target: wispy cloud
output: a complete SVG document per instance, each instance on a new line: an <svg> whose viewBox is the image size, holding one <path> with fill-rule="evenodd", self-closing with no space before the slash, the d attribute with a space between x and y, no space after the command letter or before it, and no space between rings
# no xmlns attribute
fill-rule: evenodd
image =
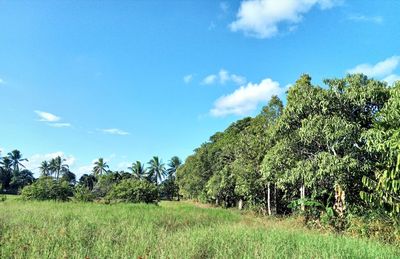
<svg viewBox="0 0 400 259"><path fill-rule="evenodd" d="M314 6L318 6L322 10L331 8L343 2L339 0L278 0L280 1L272 0L245 0L241 2L240 7L237 13L237 19L229 25L232 32L242 31L246 35L258 38L270 38L277 35L282 28L281 24L283 24L289 28L294 25L299 24L303 19L303 15L310 11Z"/></svg>
<svg viewBox="0 0 400 259"><path fill-rule="evenodd" d="M223 69L222 69L216 74L211 74L207 76L202 80L202 84L210 85L219 82L217 83L224 84L230 82L232 82L238 85L244 84L247 81L245 77L243 76L238 75L229 73L227 70Z"/></svg>
<svg viewBox="0 0 400 259"><path fill-rule="evenodd" d="M400 56L393 56L381 61L377 62L376 64L372 64L366 63L360 64L353 68L346 71L348 73L361 73L366 75L372 77L386 81L390 85L396 81L400 79L400 76L395 73L395 71L398 67L400 63Z"/></svg>
<svg viewBox="0 0 400 259"><path fill-rule="evenodd" d="M369 23L382 24L383 22L383 17L379 16L369 16L361 14L353 14L351 15L350 15L346 18L349 20L357 22L365 22Z"/></svg>
<svg viewBox="0 0 400 259"><path fill-rule="evenodd" d="M128 135L131 133L122 130L120 129L114 128L110 128L108 129L101 129L99 130L105 134L118 135Z"/></svg>
<svg viewBox="0 0 400 259"><path fill-rule="evenodd" d="M185 75L183 78L184 83L188 84L189 83L193 80L193 74L187 74L189 75Z"/></svg>
<svg viewBox="0 0 400 259"><path fill-rule="evenodd" d="M48 125L52 127L58 128L69 127L73 126L69 123L49 123Z"/></svg>
<svg viewBox="0 0 400 259"><path fill-rule="evenodd" d="M227 13L229 11L229 7L230 7L228 3L229 2L222 1L224 2L220 2L219 6L221 10L223 13Z"/></svg>
<svg viewBox="0 0 400 259"><path fill-rule="evenodd" d="M210 111L211 116L219 117L229 115L245 115L255 110L260 103L265 102L269 99L274 95L282 94L285 90L285 88L280 87L279 83L268 78L263 80L258 84L248 83L248 84L237 89L232 93L221 97L215 101L214 106Z"/></svg>
<svg viewBox="0 0 400 259"><path fill-rule="evenodd" d="M5 84L5 82L1 77L0 79L0 85L3 84Z"/></svg>
<svg viewBox="0 0 400 259"><path fill-rule="evenodd" d="M60 120L61 118L53 114L48 112L40 111L36 110L35 112L39 117L40 118L39 121L48 122L56 122Z"/></svg>

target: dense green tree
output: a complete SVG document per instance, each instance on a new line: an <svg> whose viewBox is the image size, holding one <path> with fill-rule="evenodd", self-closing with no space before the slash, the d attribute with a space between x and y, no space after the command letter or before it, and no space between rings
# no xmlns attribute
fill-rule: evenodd
<svg viewBox="0 0 400 259"><path fill-rule="evenodd" d="M394 219L397 224L400 224L400 82L397 82L390 92L390 98L382 110L377 117L373 128L365 133L365 138L368 142L368 150L377 156L378 162L373 176L363 176L363 182L369 191L361 191L362 198L368 202L385 210Z"/></svg>
<svg viewBox="0 0 400 259"><path fill-rule="evenodd" d="M8 190L9 189L11 180L13 175L12 166L12 162L9 157L2 157L0 161L0 183L2 188L6 190Z"/></svg>
<svg viewBox="0 0 400 259"><path fill-rule="evenodd" d="M85 174L80 177L78 184L87 188L90 190L92 190L94 187L97 181L97 178L92 174Z"/></svg>

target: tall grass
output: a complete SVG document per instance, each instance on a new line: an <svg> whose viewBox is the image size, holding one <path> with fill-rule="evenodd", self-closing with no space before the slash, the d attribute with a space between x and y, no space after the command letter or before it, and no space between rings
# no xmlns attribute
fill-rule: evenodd
<svg viewBox="0 0 400 259"><path fill-rule="evenodd" d="M159 205L129 204L107 205L88 203L26 202L11 198L0 204L0 258L322 258L400 258L400 252L398 248L366 240L318 233L294 226L289 221L266 220L247 215L242 215L236 211L212 208L200 208L188 203L164 202Z"/></svg>

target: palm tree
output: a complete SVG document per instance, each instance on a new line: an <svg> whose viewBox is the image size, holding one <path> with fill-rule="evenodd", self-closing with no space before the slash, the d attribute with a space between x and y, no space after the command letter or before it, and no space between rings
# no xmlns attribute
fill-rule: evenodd
<svg viewBox="0 0 400 259"><path fill-rule="evenodd" d="M40 172L42 176L50 176L51 174L51 166L48 161L42 161L42 162L39 168Z"/></svg>
<svg viewBox="0 0 400 259"><path fill-rule="evenodd" d="M146 175L146 168L145 170L143 163L142 165L140 161L136 161L136 163L132 163L132 166L127 168L132 172L132 176L135 178L140 179L144 179Z"/></svg>
<svg viewBox="0 0 400 259"><path fill-rule="evenodd" d="M26 167L20 162L25 161L29 161L25 158L22 158L22 155L20 151L18 150L13 150L13 151L8 153L8 157L11 161L14 172L17 171L19 171L19 166Z"/></svg>
<svg viewBox="0 0 400 259"><path fill-rule="evenodd" d="M149 164L148 171L148 176L149 180L158 184L158 180L161 183L162 180L165 175L165 167L161 160L157 157L159 156L155 156L147 163Z"/></svg>
<svg viewBox="0 0 400 259"><path fill-rule="evenodd" d="M60 172L64 172L69 170L69 165L62 163L66 161L66 159L64 159L59 156L56 156L58 157L52 159L50 162L50 166L51 170L55 175L57 180L59 179L60 173Z"/></svg>
<svg viewBox="0 0 400 259"><path fill-rule="evenodd" d="M107 170L109 167L106 162L105 162L103 158L99 158L98 161L94 162L94 166L93 171L95 175L96 176L101 175L99 176L103 175L103 173L107 172Z"/></svg>
<svg viewBox="0 0 400 259"><path fill-rule="evenodd" d="M179 157L175 156L173 156L169 162L168 164L169 168L167 170L167 174L169 178L171 178L175 176L177 170L180 166L182 163L182 162Z"/></svg>

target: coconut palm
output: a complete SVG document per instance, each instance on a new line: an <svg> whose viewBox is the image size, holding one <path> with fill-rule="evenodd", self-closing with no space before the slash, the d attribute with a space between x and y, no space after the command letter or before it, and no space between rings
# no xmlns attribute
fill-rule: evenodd
<svg viewBox="0 0 400 259"><path fill-rule="evenodd" d="M136 163L132 163L132 166L127 169L130 170L132 174L133 177L139 179L144 179L146 175L146 169L145 169L143 164L139 161L136 161Z"/></svg>
<svg viewBox="0 0 400 259"><path fill-rule="evenodd" d="M61 172L64 172L69 170L69 165L62 163L66 161L66 159L64 159L59 156L58 156L55 158L51 159L50 163L50 167L53 174L54 173L57 180L58 180Z"/></svg>
<svg viewBox="0 0 400 259"><path fill-rule="evenodd" d="M175 156L173 156L169 162L168 165L167 174L169 178L171 178L175 176L177 170L182 163L182 162L179 157Z"/></svg>
<svg viewBox="0 0 400 259"><path fill-rule="evenodd" d="M155 182L157 185L159 181L161 183L162 180L165 175L165 167L161 160L157 157L159 156L155 156L147 163L149 164L148 171L148 178L151 182Z"/></svg>
<svg viewBox="0 0 400 259"><path fill-rule="evenodd" d="M42 176L50 176L51 174L51 167L48 161L42 161L41 166L40 164L39 170Z"/></svg>
<svg viewBox="0 0 400 259"><path fill-rule="evenodd" d="M29 161L25 158L22 158L22 155L20 151L18 150L13 150L13 151L8 153L8 157L11 161L12 165L14 171L19 171L19 167L22 166L24 168L26 167L20 162L27 161Z"/></svg>
<svg viewBox="0 0 400 259"><path fill-rule="evenodd" d="M109 167L106 162L105 162L103 158L99 158L98 161L94 162L94 165L93 172L95 176L104 175L102 174L108 171Z"/></svg>

